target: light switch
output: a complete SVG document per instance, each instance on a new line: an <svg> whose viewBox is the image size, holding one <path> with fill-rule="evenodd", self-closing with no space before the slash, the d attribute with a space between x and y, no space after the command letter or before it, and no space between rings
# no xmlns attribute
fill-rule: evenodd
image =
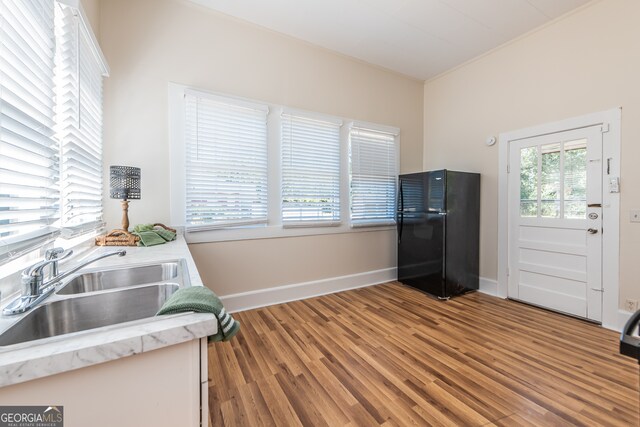
<svg viewBox="0 0 640 427"><path fill-rule="evenodd" d="M631 211L630 212L630 222L640 222L640 210L633 210Z"/></svg>
<svg viewBox="0 0 640 427"><path fill-rule="evenodd" d="M618 177L614 177L609 179L609 192L612 193L619 193L620 191L620 181Z"/></svg>

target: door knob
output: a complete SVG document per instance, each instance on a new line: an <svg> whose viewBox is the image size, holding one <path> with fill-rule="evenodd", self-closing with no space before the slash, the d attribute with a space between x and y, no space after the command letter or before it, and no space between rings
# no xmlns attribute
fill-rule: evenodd
<svg viewBox="0 0 640 427"><path fill-rule="evenodd" d="M587 231L589 232L587 233L594 234L598 233L598 230L594 228L589 228Z"/></svg>

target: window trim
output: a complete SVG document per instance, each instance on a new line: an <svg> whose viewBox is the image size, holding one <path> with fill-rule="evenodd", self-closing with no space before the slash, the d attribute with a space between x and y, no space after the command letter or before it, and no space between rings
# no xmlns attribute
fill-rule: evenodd
<svg viewBox="0 0 640 427"><path fill-rule="evenodd" d="M351 227L350 218L348 138L351 126L356 124L383 131L396 133L396 149L399 155L400 140L398 128L354 120L257 101L177 83L168 82L168 102L170 162L169 176L170 182L170 215L171 223L177 226L185 226L185 206L184 202L186 193L185 172L185 142L184 134L185 124L184 109L185 105L184 94L188 89L227 99L232 99L254 105L258 103L268 107L267 124L268 151L267 158L269 164L267 182L268 195L267 224L259 224L189 232L185 231L185 237L188 243L200 243L279 238L362 232L389 231L396 229L395 225L384 225ZM281 116L283 112L288 113L297 113L323 120L339 121L343 123L340 129L340 209L341 224L335 226L291 227L283 227L280 210L282 196L281 185Z"/></svg>

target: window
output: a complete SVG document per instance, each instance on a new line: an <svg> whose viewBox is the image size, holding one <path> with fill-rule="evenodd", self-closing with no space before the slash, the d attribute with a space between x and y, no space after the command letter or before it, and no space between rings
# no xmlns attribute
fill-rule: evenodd
<svg viewBox="0 0 640 427"><path fill-rule="evenodd" d="M104 71L101 63L95 55L90 35L78 17L76 9L59 3L56 8L56 70L57 104L56 135L60 143L61 195L61 225L65 235L74 235L102 226L102 78Z"/></svg>
<svg viewBox="0 0 640 427"><path fill-rule="evenodd" d="M12 0L0 0L0 96L0 197L2 201L0 212L0 251L3 255L21 250L55 236L56 229L52 226L59 218L58 173L58 145L54 137L54 56L55 46L53 20L54 9L52 0L35 0L28 2Z"/></svg>
<svg viewBox="0 0 640 427"><path fill-rule="evenodd" d="M350 147L350 213L352 227L395 224L395 214L396 182L398 173L396 139L398 130L377 130L355 124L349 131Z"/></svg>
<svg viewBox="0 0 640 427"><path fill-rule="evenodd" d="M185 98L186 192L186 222L188 230L199 230L223 227L265 223L267 219L267 106L219 97L196 91L188 91Z"/></svg>
<svg viewBox="0 0 640 427"><path fill-rule="evenodd" d="M282 114L282 222L284 226L306 226L337 225L340 221L340 131L341 121L325 121L300 115Z"/></svg>
<svg viewBox="0 0 640 427"><path fill-rule="evenodd" d="M54 239L59 234L61 221L64 226L75 226L93 221L93 229L101 224L101 165L99 159L97 169L91 161L100 156L101 148L101 80L106 68L89 28L78 24L82 11L76 8L59 5L52 0L32 0L27 2L14 0L0 0L0 146L0 262L4 262ZM66 113L67 109L73 110L78 104L76 118L86 123L72 129ZM64 86L75 83L69 76L73 67L79 76L74 87ZM89 182L95 182L97 190L92 193L86 190ZM82 150L94 150L95 157L84 156ZM76 103L66 93L75 92ZM66 20L58 14L66 9Z"/></svg>
<svg viewBox="0 0 640 427"><path fill-rule="evenodd" d="M587 201L586 197L587 163L586 155L587 149L587 139L575 140L521 148L520 153L520 217L580 219L586 218Z"/></svg>
<svg viewBox="0 0 640 427"><path fill-rule="evenodd" d="M394 225L399 129L375 124L358 123L342 118L211 92L174 83L168 83L169 106L171 223L185 226L187 243L301 236L364 231L366 227Z"/></svg>

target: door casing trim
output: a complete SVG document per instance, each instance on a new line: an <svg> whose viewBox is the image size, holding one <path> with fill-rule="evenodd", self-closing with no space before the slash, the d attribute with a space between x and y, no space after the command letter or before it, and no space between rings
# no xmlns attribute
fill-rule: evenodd
<svg viewBox="0 0 640 427"><path fill-rule="evenodd" d="M598 125L609 129L603 133L603 161L610 159L610 175L603 174L603 192L602 277L603 289L602 326L614 330L620 330L618 311L619 307L619 252L620 220L620 193L608 193L608 177L620 177L621 115L621 108L614 108L609 110L503 133L499 134L498 213L498 277L497 296L504 298L508 298L508 277L507 272L509 264L508 243L509 232L508 213L508 167L510 142L543 135Z"/></svg>

